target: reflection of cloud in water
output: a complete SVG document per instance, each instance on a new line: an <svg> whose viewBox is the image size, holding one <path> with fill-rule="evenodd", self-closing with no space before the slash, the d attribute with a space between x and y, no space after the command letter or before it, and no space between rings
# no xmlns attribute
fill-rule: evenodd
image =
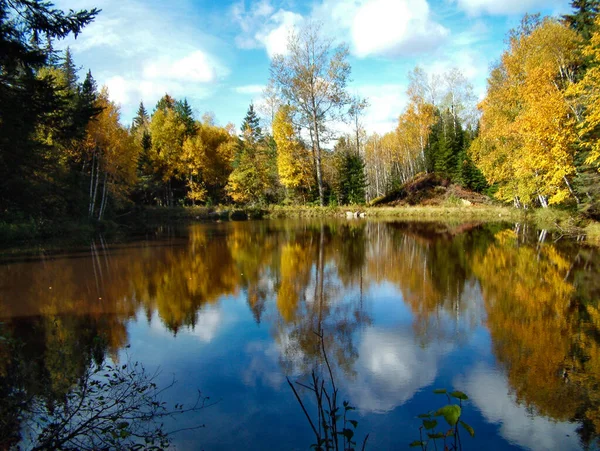
<svg viewBox="0 0 600 451"><path fill-rule="evenodd" d="M212 341L217 334L222 321L222 315L220 310L211 308L211 309L202 310L197 313L196 318L195 327L186 329L184 333L196 336L202 341L208 343Z"/></svg>
<svg viewBox="0 0 600 451"><path fill-rule="evenodd" d="M202 342L209 343L216 337L223 322L223 316L221 312L218 308L207 308L196 313L195 327L183 327L177 334L180 336L187 336L199 338ZM173 337L173 332L167 329L157 313L153 313L150 323L150 329L154 335Z"/></svg>
<svg viewBox="0 0 600 451"><path fill-rule="evenodd" d="M545 450L549 449L572 450L580 449L575 423L555 422L545 417L535 416L524 406L516 403L514 396L509 395L509 388L505 376L489 367L483 364L476 367L465 379L458 380L455 385L464 390L483 415L486 420L491 423L501 423L499 434L510 442L530 450Z"/></svg>
<svg viewBox="0 0 600 451"><path fill-rule="evenodd" d="M437 374L437 361L444 354L449 351L450 347L434 344L424 348L417 346L410 330L397 332L385 331L379 331L374 328L369 328L364 331L359 350L359 357L355 367L357 377L349 385L348 390L354 405L361 410L376 412L384 412L389 411L409 400L420 389L433 383Z"/></svg>
<svg viewBox="0 0 600 451"><path fill-rule="evenodd" d="M250 361L247 367L243 372L243 380L246 386L256 387L260 382L265 385L279 391L285 379L279 364L280 349L274 342L260 341L247 343L246 352L250 357Z"/></svg>

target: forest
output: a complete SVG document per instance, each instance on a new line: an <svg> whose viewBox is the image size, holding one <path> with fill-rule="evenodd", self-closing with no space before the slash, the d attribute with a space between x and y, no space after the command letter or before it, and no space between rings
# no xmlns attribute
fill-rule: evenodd
<svg viewBox="0 0 600 451"><path fill-rule="evenodd" d="M370 100L350 95L351 71L348 46L327 40L320 24L309 24L289 35L286 55L276 55L271 61L269 86L264 90L260 110L250 103L239 128L232 123L221 126L210 112L197 119L186 98L177 99L166 93L154 107L141 103L132 124L125 124L106 87L98 87L90 70L83 77L70 50L55 51L56 43L70 34L77 35L102 12L97 9L63 12L50 3L27 0L0 1L0 221L7 223L31 222L39 225L56 219L94 222L113 219L136 208L205 205L338 205L363 204L391 193L418 175L434 172L454 184L489 195L518 208L561 206L590 218L600 218L600 16L600 1L572 0L572 13L561 17L524 16L519 26L508 33L504 52L489 73L486 96L478 104L468 80L457 67L440 76L416 67L409 73L408 104L398 117L397 127L383 135L366 133L362 118ZM342 122L349 133L337 131Z"/></svg>

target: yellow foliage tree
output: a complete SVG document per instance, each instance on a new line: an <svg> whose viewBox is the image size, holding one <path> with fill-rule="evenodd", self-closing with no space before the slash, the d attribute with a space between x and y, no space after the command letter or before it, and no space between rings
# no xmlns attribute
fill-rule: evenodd
<svg viewBox="0 0 600 451"><path fill-rule="evenodd" d="M470 149L472 157L489 182L499 184L498 197L506 201L514 200L516 204L530 204L537 198L542 206L564 201L569 195L570 187L568 178L575 172L573 159L576 136L574 116L566 96L566 90L574 81L574 68L579 58L577 49L580 44L579 36L563 24L553 19L546 19L537 24L524 23L522 30L511 35L509 48L502 56L501 63L492 71L488 80L488 94L479 106L482 112L480 135Z"/></svg>
<svg viewBox="0 0 600 451"><path fill-rule="evenodd" d="M136 179L136 167L138 155L138 149L131 134L120 123L120 114L118 106L109 100L107 88L103 88L99 94L95 106L102 111L87 125L85 142L84 146L92 157L92 176L90 182L90 194L89 215L94 216L98 207L97 215L98 219L102 219L106 206L107 197L109 193L115 201L123 200Z"/></svg>
<svg viewBox="0 0 600 451"><path fill-rule="evenodd" d="M583 108L584 114L579 131L583 146L590 151L585 163L597 165L600 171L600 142L598 139L598 135L600 128L600 15L596 20L596 30L592 35L590 41L583 51L584 56L588 57L590 61L590 66L585 73L584 77L579 82L572 86L570 93Z"/></svg>
<svg viewBox="0 0 600 451"><path fill-rule="evenodd" d="M277 168L280 181L286 188L296 188L308 186L311 176L309 155L296 138L291 118L291 108L288 106L282 106L275 116L273 124L273 136L277 146Z"/></svg>

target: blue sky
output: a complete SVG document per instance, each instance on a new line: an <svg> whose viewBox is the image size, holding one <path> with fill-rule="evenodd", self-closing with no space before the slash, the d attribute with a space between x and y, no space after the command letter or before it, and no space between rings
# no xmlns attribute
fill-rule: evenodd
<svg viewBox="0 0 600 451"><path fill-rule="evenodd" d="M476 95L482 98L490 64L497 61L503 49L506 32L518 24L524 13L561 14L570 10L568 0L262 0L255 1L157 0L58 0L54 3L63 9L100 8L103 12L77 39L68 38L61 46L70 45L77 65L91 70L99 85L107 85L112 99L121 105L122 122L129 123L142 99L150 112L165 91L178 99L187 98L198 118L209 111L214 113L218 124L240 124L251 100L260 105L261 90L268 83L270 56L285 50L287 31L307 20L322 21L324 33L349 45L352 70L351 92L368 98L371 103L364 120L368 131L386 132L392 129L406 102L407 73L418 64L430 74L441 74L453 67L458 67L474 86Z"/></svg>

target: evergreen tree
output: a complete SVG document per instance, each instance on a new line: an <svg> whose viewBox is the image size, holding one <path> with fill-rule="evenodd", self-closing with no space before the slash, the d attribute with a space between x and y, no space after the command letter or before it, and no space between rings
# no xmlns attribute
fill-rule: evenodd
<svg viewBox="0 0 600 451"><path fill-rule="evenodd" d="M256 142L260 141L262 138L262 131L260 125L260 121L254 109L253 103L251 103L249 107L246 115L243 121L240 129L241 133L240 138L249 137Z"/></svg>
<svg viewBox="0 0 600 451"><path fill-rule="evenodd" d="M0 2L0 212L28 209L33 213L53 215L52 210L59 200L50 198L59 179L61 160L49 148L47 143L39 140L35 130L45 126L55 128L54 136L64 135L68 130L56 129L62 126L65 106L59 93L61 89L52 76L38 76L38 72L49 63L50 54L48 47L42 48L40 44L63 38L72 33L76 35L94 19L99 10L63 12L54 8L50 2L13 0Z"/></svg>
<svg viewBox="0 0 600 451"><path fill-rule="evenodd" d="M142 101L141 101L136 115L133 120L132 127L133 130L142 129L147 129L150 119L146 109Z"/></svg>
<svg viewBox="0 0 600 451"><path fill-rule="evenodd" d="M155 109L155 111L160 110L165 111L168 109L174 109L175 107L175 101L169 94L165 94L157 103Z"/></svg>
<svg viewBox="0 0 600 451"><path fill-rule="evenodd" d="M594 29L594 22L596 17L600 11L600 0L572 0L571 5L574 10L572 14L563 15L563 18L569 27L575 30L587 41L589 40Z"/></svg>
<svg viewBox="0 0 600 451"><path fill-rule="evenodd" d="M84 82L79 86L77 86L77 93L75 97L75 108L74 119L75 135L80 138L85 133L85 129L90 119L101 113L102 109L98 107L96 102L98 95L97 84L92 75L91 71L88 70Z"/></svg>
<svg viewBox="0 0 600 451"><path fill-rule="evenodd" d="M77 69L73 60L71 52L69 47L67 47L63 61L61 67L65 74L66 84L69 89L75 91L77 88L77 83L78 79L77 74Z"/></svg>
<svg viewBox="0 0 600 451"><path fill-rule="evenodd" d="M350 141L344 137L340 137L334 149L334 153L336 172L333 188L340 205L355 204L363 204L365 200L366 185L365 166L363 159L357 151L350 146Z"/></svg>
<svg viewBox="0 0 600 451"><path fill-rule="evenodd" d="M195 121L194 121L192 109L186 98L182 101L176 101L175 106L175 110L185 125L186 129L186 136L192 136L195 132Z"/></svg>
<svg viewBox="0 0 600 451"><path fill-rule="evenodd" d="M428 173L436 172L436 162L441 152L441 150L445 145L443 122L439 110L436 110L435 115L436 119L432 127L427 145L424 152L425 156L425 166Z"/></svg>

